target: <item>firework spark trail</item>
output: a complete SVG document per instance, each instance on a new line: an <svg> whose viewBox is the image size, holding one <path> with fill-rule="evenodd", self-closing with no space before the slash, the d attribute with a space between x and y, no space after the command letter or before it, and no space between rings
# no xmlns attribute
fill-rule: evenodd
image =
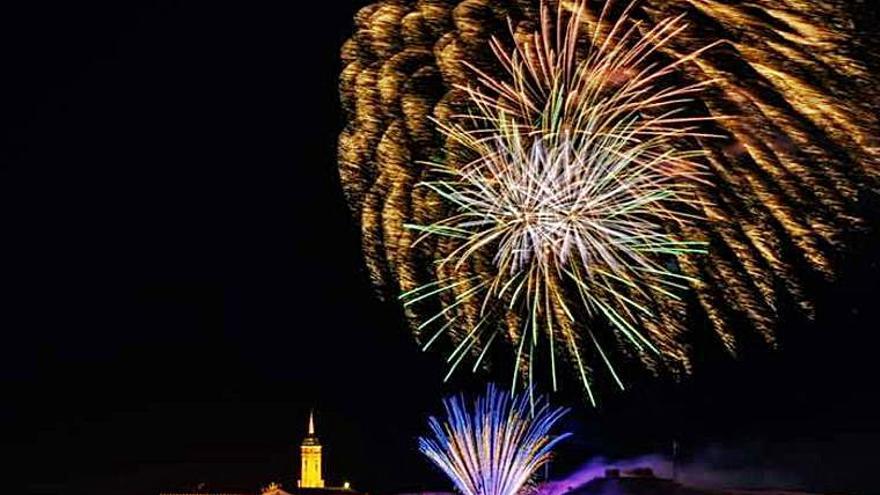
<svg viewBox="0 0 880 495"><path fill-rule="evenodd" d="M554 341L575 342L575 326L582 319L602 318L634 348L659 353L652 336L640 324L640 318L656 319L653 308L659 298L676 298L686 277L667 266L677 257L704 251L702 242L681 239L672 226L686 224L700 217L694 187L704 181L699 149L688 148L693 139L713 137L698 126L710 118L687 116L685 105L707 85L657 86L679 64L698 56L701 50L665 66L647 62L649 55L683 30L678 19L668 19L637 38L638 22L628 27L625 14L602 40L595 35L585 57L577 53L580 20L577 12L567 16L560 10L554 18L545 7L541 15L541 29L508 53L497 40L491 46L506 77L492 78L475 67L480 86L460 86L477 110L449 124L438 123L440 132L469 152L473 160L460 166L434 162L428 164L440 178L415 185L429 188L453 206L453 214L430 225L407 224L409 228L431 235L449 237L461 243L439 263L453 265L456 275L476 254L492 249L495 268L469 293L457 297L456 304L481 297L478 319L450 357L452 369L459 364L467 349L487 333L492 339L497 328L484 323L501 305L525 315L517 357L532 381L534 352L541 334L549 341L552 388L557 387ZM432 283L405 293L402 298L410 302L444 290ZM577 363L583 384L593 399L578 345L569 345L570 360ZM591 330L592 342L618 384L623 385ZM580 305L566 303L566 291L579 295ZM444 286L455 290L454 278Z"/></svg>
<svg viewBox="0 0 880 495"><path fill-rule="evenodd" d="M536 471L550 459L551 452L557 443L569 436L568 432L551 438L550 431L567 411L561 408L554 409L542 398L531 404L528 395L513 396L490 384L485 395L477 397L472 409L461 395L444 399L446 418L444 422L432 416L428 421L433 437L419 438L419 450L446 474L463 495L517 495L530 481Z"/></svg>
<svg viewBox="0 0 880 495"><path fill-rule="evenodd" d="M372 277L385 294L402 294L403 308L422 347L449 346L449 374L466 362L475 370L499 357L490 348L506 344L517 361L517 377L532 384L548 371L555 386L557 362L564 362L587 387L603 375L621 386L628 378L614 366L622 358L636 358L653 370L689 371L697 337L685 330L707 324L732 353L754 332L774 344L778 313L793 308L813 315L810 285L833 277L845 246L867 223L864 202L878 187L878 78L861 59L865 50L850 26L847 3L839 0L758 0L744 4L712 0L645 0L632 7L623 2L547 1L543 10L538 0L382 0L363 9L356 17L357 31L343 48L344 69L339 86L348 124L339 139L340 174L349 202L362 230L365 258ZM612 172L612 164L587 157L620 154L639 167L659 163L669 147L674 158L628 192L632 197L652 197L629 223L580 222L582 200L603 190L595 176ZM655 252L608 240L609 231L675 243ZM622 206L625 195L610 195L606 212ZM581 174L565 174L572 164L590 162ZM582 131L591 124L613 130L603 135ZM665 188L668 198L653 198L647 191ZM564 22L556 22L557 7L565 12ZM634 142L648 143L637 153ZM707 120L678 120L698 115Z"/></svg>

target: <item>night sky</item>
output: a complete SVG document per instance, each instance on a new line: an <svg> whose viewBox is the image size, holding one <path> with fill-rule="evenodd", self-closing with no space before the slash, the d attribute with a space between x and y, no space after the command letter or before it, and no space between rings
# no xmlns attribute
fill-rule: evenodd
<svg viewBox="0 0 880 495"><path fill-rule="evenodd" d="M461 376L443 386L443 355L418 351L402 322L396 302L382 302L370 286L360 254L357 228L344 202L335 163L335 140L341 125L336 92L339 46L350 32L353 12L367 2L301 2L9 2L0 9L0 61L5 88L0 95L0 302L0 425L4 491L11 493L152 494L197 486L251 490L275 480L290 481L298 472L298 448L312 407L325 452L325 478L378 494L448 485L417 453L414 440L444 393L481 388L486 380L509 380L509 372ZM605 392L598 410L587 407L574 385L553 400L576 407L567 424L577 435L562 450L552 470L560 476L594 455L624 458L668 451L675 438L685 460L716 462L794 481L803 488L848 493L880 493L878 377L880 236L869 231L843 262L839 281L817 288L819 318L813 323L786 318L779 349L751 346L735 359L722 354L702 356L695 375L678 381L640 377L626 393ZM875 225L880 225L876 199L867 201ZM867 25L877 12L865 12Z"/></svg>

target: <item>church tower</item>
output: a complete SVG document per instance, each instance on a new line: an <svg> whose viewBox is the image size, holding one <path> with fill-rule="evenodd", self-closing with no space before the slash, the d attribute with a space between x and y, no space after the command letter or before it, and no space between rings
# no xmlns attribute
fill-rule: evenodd
<svg viewBox="0 0 880 495"><path fill-rule="evenodd" d="M299 488L324 488L324 482L322 478L322 459L321 446L315 433L313 413L309 415L308 433L301 446L301 477L298 483Z"/></svg>

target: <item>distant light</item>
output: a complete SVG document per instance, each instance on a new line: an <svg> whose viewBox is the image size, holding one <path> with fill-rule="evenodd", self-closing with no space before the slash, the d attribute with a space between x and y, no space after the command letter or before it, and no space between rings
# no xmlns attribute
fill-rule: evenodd
<svg viewBox="0 0 880 495"><path fill-rule="evenodd" d="M346 482L343 483L343 489L348 490L350 489L350 483L346 481Z"/></svg>

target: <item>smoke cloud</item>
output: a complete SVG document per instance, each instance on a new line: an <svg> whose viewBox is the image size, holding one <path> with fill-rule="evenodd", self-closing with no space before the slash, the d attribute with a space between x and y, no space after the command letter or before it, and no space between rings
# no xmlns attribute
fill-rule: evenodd
<svg viewBox="0 0 880 495"><path fill-rule="evenodd" d="M624 472L638 468L650 468L657 477L674 479L682 484L695 487L719 489L744 489L767 488L795 490L804 488L801 477L785 470L763 465L762 460L762 450L758 445L737 449L718 447L711 447L678 459L674 466L670 455L662 454L649 454L630 458L613 460L601 457L594 457L563 479L549 482L543 485L540 491L542 495L562 495L587 483L595 478L604 476L606 469L617 468Z"/></svg>

